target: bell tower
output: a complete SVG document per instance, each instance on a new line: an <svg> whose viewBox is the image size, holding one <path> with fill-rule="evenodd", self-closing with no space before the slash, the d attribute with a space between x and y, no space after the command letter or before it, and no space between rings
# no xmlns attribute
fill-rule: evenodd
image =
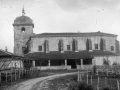
<svg viewBox="0 0 120 90"><path fill-rule="evenodd" d="M14 29L14 53L21 56L24 55L24 51L26 48L26 43L33 34L33 29L34 27L33 20L27 16L25 16L25 11L23 6L22 12L22 16L17 17L14 21L13 25Z"/></svg>

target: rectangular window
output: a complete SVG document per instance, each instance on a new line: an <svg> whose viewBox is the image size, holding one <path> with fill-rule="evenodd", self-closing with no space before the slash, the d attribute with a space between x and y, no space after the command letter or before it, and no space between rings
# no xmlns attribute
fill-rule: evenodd
<svg viewBox="0 0 120 90"><path fill-rule="evenodd" d="M42 46L38 46L38 51L42 51Z"/></svg>
<svg viewBox="0 0 120 90"><path fill-rule="evenodd" d="M67 45L67 50L71 50L70 45Z"/></svg>
<svg viewBox="0 0 120 90"><path fill-rule="evenodd" d="M98 49L98 44L95 44L95 49Z"/></svg>
<svg viewBox="0 0 120 90"><path fill-rule="evenodd" d="M111 46L111 51L114 51L114 46Z"/></svg>

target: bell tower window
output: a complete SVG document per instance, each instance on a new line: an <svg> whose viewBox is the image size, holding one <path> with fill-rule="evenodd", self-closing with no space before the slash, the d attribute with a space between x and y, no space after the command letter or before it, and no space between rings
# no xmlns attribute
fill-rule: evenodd
<svg viewBox="0 0 120 90"><path fill-rule="evenodd" d="M25 32L25 28L23 26L21 29L21 32Z"/></svg>

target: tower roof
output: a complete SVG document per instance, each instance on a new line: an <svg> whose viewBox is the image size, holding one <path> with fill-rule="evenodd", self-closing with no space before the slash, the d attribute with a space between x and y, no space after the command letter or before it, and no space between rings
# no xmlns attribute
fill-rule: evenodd
<svg viewBox="0 0 120 90"><path fill-rule="evenodd" d="M33 21L30 17L26 16L25 17L25 12L23 7L22 14L22 16L17 17L14 21L13 26L26 25L32 25L34 27Z"/></svg>

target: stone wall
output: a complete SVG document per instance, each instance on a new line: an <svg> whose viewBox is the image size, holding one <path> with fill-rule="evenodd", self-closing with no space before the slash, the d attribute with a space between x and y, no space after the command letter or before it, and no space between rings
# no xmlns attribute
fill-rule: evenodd
<svg viewBox="0 0 120 90"><path fill-rule="evenodd" d="M14 53L18 55L23 55L22 48L23 47L25 47L27 41L29 40L30 36L34 35L33 34L33 27L31 26L24 26L20 25L22 26L14 26ZM21 30L23 26L25 28L25 32L22 32Z"/></svg>
<svg viewBox="0 0 120 90"><path fill-rule="evenodd" d="M92 50L95 50L95 44L98 44L98 50L100 50L100 42L101 38L105 40L106 42L106 49L107 51L111 51L111 46L115 47L114 48L114 51L111 52L116 52L116 47L115 40L116 42L116 37L99 36L90 36L88 37L48 37L34 38L31 39L31 43L30 47L32 48L30 48L31 50L29 51L34 52L38 52L38 46L41 45L42 47L42 52L44 52L44 41L47 40L49 41L49 51L58 51L58 43L60 39L62 39L64 44L64 51L67 51L67 45L70 45L71 46L71 50L69 51L72 51L72 43L73 39L76 39L78 42L78 49L79 51L84 50L86 50L86 43L87 39L91 39L92 43Z"/></svg>
<svg viewBox="0 0 120 90"><path fill-rule="evenodd" d="M110 63L108 64L111 65L115 62L120 64L120 56L97 56L93 59L95 60L95 64L98 65L103 65L103 59L109 60Z"/></svg>

